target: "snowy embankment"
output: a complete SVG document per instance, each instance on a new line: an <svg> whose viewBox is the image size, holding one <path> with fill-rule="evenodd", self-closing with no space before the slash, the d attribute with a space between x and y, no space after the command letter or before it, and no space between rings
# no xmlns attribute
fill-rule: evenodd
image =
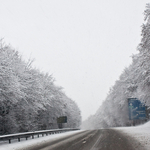
<svg viewBox="0 0 150 150"><path fill-rule="evenodd" d="M126 136L133 137L133 139L137 140L137 145L135 146L142 145L143 147L143 149L150 150L150 121L148 122L143 125L136 126L132 127L119 127L114 129L117 130L118 130L124 133Z"/></svg>
<svg viewBox="0 0 150 150"><path fill-rule="evenodd" d="M17 140L14 141L10 144L9 145L7 140L7 143L0 143L0 150L28 150L28 148L33 146L36 145L40 145L48 142L51 141L51 142L58 139L62 137L64 137L75 134L76 133L81 132L81 130L76 130L78 131L70 131L63 133L55 134L44 137L36 138L35 136L35 139L29 139L27 142L26 140L22 138L21 141L22 142L17 142Z"/></svg>

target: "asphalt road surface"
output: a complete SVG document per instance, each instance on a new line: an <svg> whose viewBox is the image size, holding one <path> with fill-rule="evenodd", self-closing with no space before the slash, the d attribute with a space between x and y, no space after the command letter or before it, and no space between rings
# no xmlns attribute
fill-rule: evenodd
<svg viewBox="0 0 150 150"><path fill-rule="evenodd" d="M30 148L30 150L144 150L144 147L141 146L139 142L135 140L130 137L128 137L122 133L113 129L102 129L100 130L89 130L77 133L73 135L67 136L68 137L58 139L51 142L49 142L39 146L40 145Z"/></svg>

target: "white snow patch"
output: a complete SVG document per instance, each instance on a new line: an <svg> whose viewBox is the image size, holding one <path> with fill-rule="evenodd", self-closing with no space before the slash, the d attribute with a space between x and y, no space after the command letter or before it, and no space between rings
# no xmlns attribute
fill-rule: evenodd
<svg viewBox="0 0 150 150"><path fill-rule="evenodd" d="M38 145L46 143L48 141L50 141L58 139L62 137L64 137L75 134L76 133L84 131L82 130L79 130L75 131L70 131L63 133L55 134L43 137L32 139L26 140L28 141L21 139L21 142L17 142L17 140L15 140L15 142L10 144L6 143L8 144L0 144L0 150L23 150L27 148L25 147L30 147L31 145L31 147L35 145Z"/></svg>
<svg viewBox="0 0 150 150"><path fill-rule="evenodd" d="M131 127L119 127L114 129L121 131L127 135L131 136L132 137L138 141L140 145L141 143L142 147L143 145L145 149L150 150L150 121L142 125Z"/></svg>

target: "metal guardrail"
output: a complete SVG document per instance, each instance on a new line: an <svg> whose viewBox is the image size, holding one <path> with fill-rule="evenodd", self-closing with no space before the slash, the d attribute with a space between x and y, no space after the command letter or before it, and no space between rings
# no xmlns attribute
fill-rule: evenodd
<svg viewBox="0 0 150 150"><path fill-rule="evenodd" d="M12 134L0 136L0 141L6 141L8 140L10 144L11 142L11 140L14 139L18 139L18 141L19 143L21 138L26 138L26 140L30 137L32 137L33 140L36 134L38 138L41 134L42 136L47 135L59 133L70 131L79 130L79 129L68 128L64 129L61 129L47 130L36 131L30 132L20 133L16 134Z"/></svg>

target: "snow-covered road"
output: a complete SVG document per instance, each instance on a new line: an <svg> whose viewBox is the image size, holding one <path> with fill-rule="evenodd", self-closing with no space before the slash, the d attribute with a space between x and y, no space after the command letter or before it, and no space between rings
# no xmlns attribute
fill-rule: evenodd
<svg viewBox="0 0 150 150"><path fill-rule="evenodd" d="M136 150L138 149L143 150L150 150L150 122L147 122L146 124L134 127L121 127L110 129L103 130L103 131L100 130L98 131L100 134L96 134L100 137L102 138L102 136L99 136L99 135L102 134L106 137L105 133L109 135L108 136L116 134L115 139L119 145L121 145L121 143L118 143L122 140L122 145L125 145L124 142L127 138L127 141L129 141L129 143L133 144L133 148ZM33 147L36 145L38 148L38 145L47 144L45 143L56 141L56 140L61 141L60 139L67 138L68 136L72 137L83 131L84 130L79 130L81 131L72 131L64 133L57 134L44 137L37 138L26 141L25 140L20 142L14 142L11 144L0 144L0 150L28 150L29 147ZM102 143L100 143L104 140L99 138L99 142L97 139L96 142L98 143L97 146L100 150L100 146L99 148L98 145L102 145ZM120 141L119 135L121 137L122 135L122 139ZM111 143L114 142L109 140L113 138L111 138L107 141L110 141ZM117 138L119 139L118 141L116 140ZM120 133L122 134L117 134ZM95 145L97 144L92 144ZM90 147L89 150L91 149ZM116 133L115 132L116 130Z"/></svg>

